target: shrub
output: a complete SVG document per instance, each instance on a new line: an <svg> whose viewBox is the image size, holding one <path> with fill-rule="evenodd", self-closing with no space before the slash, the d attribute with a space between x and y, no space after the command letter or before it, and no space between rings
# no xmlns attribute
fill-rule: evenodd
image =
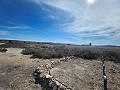
<svg viewBox="0 0 120 90"><path fill-rule="evenodd" d="M82 58L87 59L94 59L98 58L99 55L96 53L90 50L84 50L82 51L78 48L73 48L59 47L54 47L50 48L52 47L46 47L48 48L41 47L43 48L26 48L26 49L22 51L22 54L30 55L34 55L31 57L36 58L42 58L47 59L56 58L60 58L68 56L73 56Z"/></svg>
<svg viewBox="0 0 120 90"><path fill-rule="evenodd" d="M44 46L46 47L36 48L29 47L22 51L22 54L28 55L32 55L32 58L42 58L47 59L56 58L60 58L69 56L73 56L86 59L95 59L100 58L102 50L98 49L87 49L87 48L85 49L77 47L78 48L74 47L75 48L71 47L59 46L50 47L46 46L48 47ZM106 59L111 61L118 62L120 63L120 53L118 51L104 50L103 51L103 55Z"/></svg>
<svg viewBox="0 0 120 90"><path fill-rule="evenodd" d="M26 49L21 52L21 53L25 55L29 55L34 54L34 50L31 48L26 48Z"/></svg>
<svg viewBox="0 0 120 90"><path fill-rule="evenodd" d="M8 50L4 48L3 47L3 50L1 47L0 52L6 52Z"/></svg>
<svg viewBox="0 0 120 90"><path fill-rule="evenodd" d="M113 61L116 63L120 63L120 53L114 51L110 51L108 52L107 53L107 58L108 60Z"/></svg>
<svg viewBox="0 0 120 90"><path fill-rule="evenodd" d="M63 53L60 51L56 51L55 49L49 48L26 48L26 49L22 51L22 54L28 55L32 55L32 58L42 58L46 59L57 58L62 58L63 57Z"/></svg>
<svg viewBox="0 0 120 90"><path fill-rule="evenodd" d="M82 50L84 51L80 51L76 53L75 54L76 57L80 57L86 59L95 59L99 58L100 55L98 53L91 50Z"/></svg>

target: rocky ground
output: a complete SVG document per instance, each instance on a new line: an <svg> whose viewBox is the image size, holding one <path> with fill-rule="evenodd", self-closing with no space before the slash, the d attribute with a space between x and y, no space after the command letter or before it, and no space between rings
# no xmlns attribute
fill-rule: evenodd
<svg viewBox="0 0 120 90"><path fill-rule="evenodd" d="M72 88L74 90L103 90L103 86L102 69L101 62L98 60L86 60L78 58L73 58L75 57L64 59L65 58L59 59L36 59L30 58L31 56L22 55L20 52L22 51L22 49L14 48L8 48L8 51L5 53L0 53L0 90L42 90L42 89L41 85L37 84L35 84L35 82L34 78L32 74L35 69L39 66L43 72L47 74L48 72L46 71L50 71L51 74L55 79L64 84L68 87ZM112 62L108 61L106 63L105 61L106 67L106 72L108 79L108 90L120 90L120 64L116 64Z"/></svg>

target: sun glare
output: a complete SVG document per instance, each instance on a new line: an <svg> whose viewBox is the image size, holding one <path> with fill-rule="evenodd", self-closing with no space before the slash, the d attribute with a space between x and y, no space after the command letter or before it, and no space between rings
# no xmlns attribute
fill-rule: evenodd
<svg viewBox="0 0 120 90"><path fill-rule="evenodd" d="M95 3L96 0L87 0L88 4L92 4Z"/></svg>

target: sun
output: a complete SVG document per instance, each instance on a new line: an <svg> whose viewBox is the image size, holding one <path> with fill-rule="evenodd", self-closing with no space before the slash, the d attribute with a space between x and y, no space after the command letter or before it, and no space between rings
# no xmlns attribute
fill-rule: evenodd
<svg viewBox="0 0 120 90"><path fill-rule="evenodd" d="M94 4L96 0L87 0L87 3L90 4Z"/></svg>

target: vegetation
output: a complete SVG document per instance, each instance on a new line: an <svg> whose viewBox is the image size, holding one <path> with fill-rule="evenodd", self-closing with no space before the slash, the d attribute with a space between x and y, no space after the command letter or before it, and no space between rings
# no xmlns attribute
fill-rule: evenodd
<svg viewBox="0 0 120 90"><path fill-rule="evenodd" d="M29 45L27 44L26 43L21 41L17 41L13 40L14 41L10 40L7 40L9 41L4 42L5 44L0 45L0 48L25 48Z"/></svg>
<svg viewBox="0 0 120 90"><path fill-rule="evenodd" d="M84 50L78 53L76 52L74 56L79 57L86 59L95 59L100 57L100 54L91 50Z"/></svg>
<svg viewBox="0 0 120 90"><path fill-rule="evenodd" d="M116 51L108 51L104 52L104 57L106 57L106 60L113 61L116 63L120 63L120 53Z"/></svg>
<svg viewBox="0 0 120 90"><path fill-rule="evenodd" d="M73 48L59 47L51 47L53 48L49 47L35 48L29 48L31 47L27 48L26 49L22 51L22 54L28 55L32 55L33 58L42 58L47 59L56 58L60 58L68 56L72 56L79 57L86 59L93 59L98 58L99 55L95 53L94 53L91 51L90 50L86 51L80 51L80 49L78 48Z"/></svg>
<svg viewBox="0 0 120 90"><path fill-rule="evenodd" d="M57 58L62 58L63 56L63 52L59 50L57 52L55 49L49 48L26 48L26 49L22 51L22 54L28 55L32 55L32 58L42 58L46 59Z"/></svg>
<svg viewBox="0 0 120 90"><path fill-rule="evenodd" d="M43 47L35 48L31 47L27 47L26 49L22 51L22 54L28 55L32 55L32 58L42 58L47 59L56 58L60 58L70 56L78 57L86 59L96 59L100 58L101 54L101 51L97 50L87 49L83 49L74 47L74 48L62 46L57 46L51 47L45 46ZM108 50L107 51L103 51L103 55L106 59L107 60L113 61L117 63L120 63L120 53L116 51L112 51Z"/></svg>
<svg viewBox="0 0 120 90"><path fill-rule="evenodd" d="M0 52L6 52L7 50L8 49L2 48L0 48Z"/></svg>
<svg viewBox="0 0 120 90"><path fill-rule="evenodd" d="M6 43L1 45L0 44L0 48L2 48L4 50L0 49L0 52L4 52L8 51L4 49L5 48L24 48L26 49L22 51L22 54L28 55L32 55L33 58L43 58L47 59L54 58L60 58L70 56L78 57L86 59L96 59L100 58L101 54L102 51L104 53L102 54L106 59L107 60L117 62L115 63L120 63L120 47L118 46L119 47L113 46L86 46L72 45L68 44L50 43L31 42L23 41L9 40L5 40L7 41L2 40L1 43Z"/></svg>

